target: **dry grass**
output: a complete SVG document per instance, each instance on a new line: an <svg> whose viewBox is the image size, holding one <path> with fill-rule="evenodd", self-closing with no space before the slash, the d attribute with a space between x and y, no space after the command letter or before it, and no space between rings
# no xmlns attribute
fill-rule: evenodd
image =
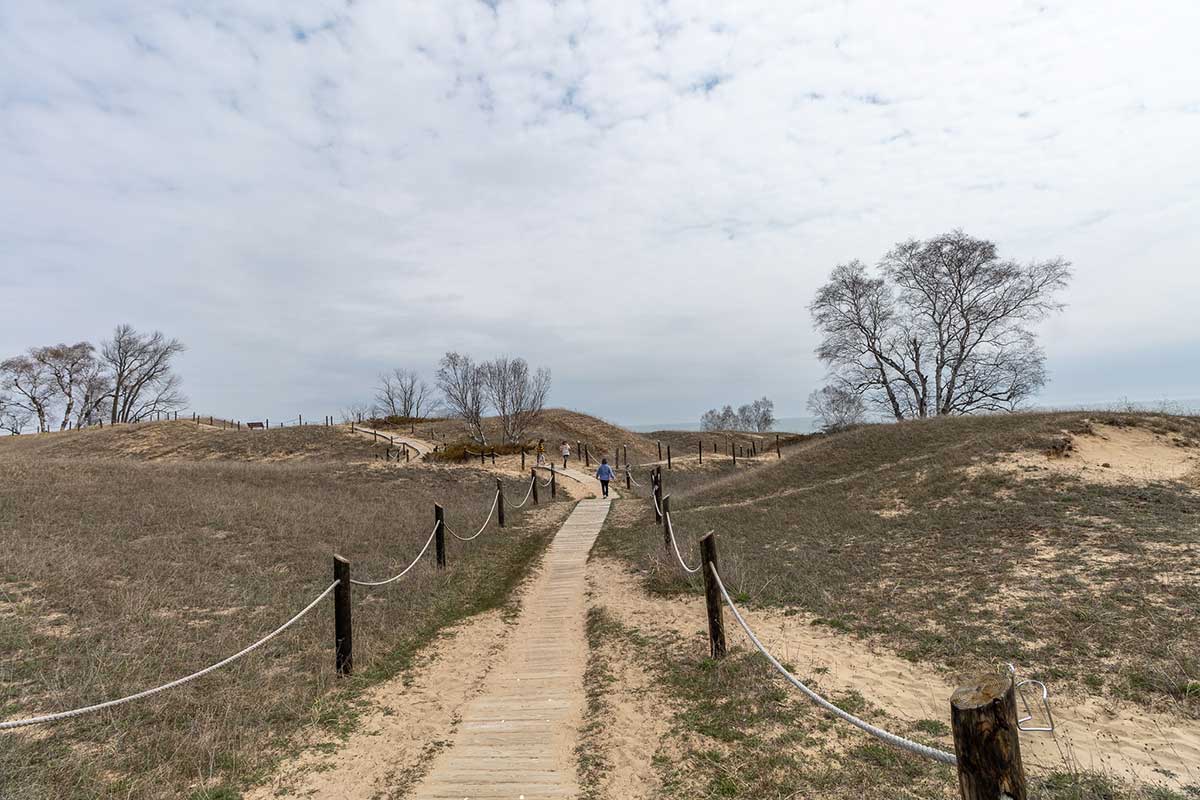
<svg viewBox="0 0 1200 800"><path fill-rule="evenodd" d="M412 559L432 529L434 501L446 506L449 525L473 532L491 505L495 476L468 468L444 469L353 463L370 458L370 441L314 427L240 434L205 430L211 456L180 424L171 431L174 447L154 439L155 430L176 423L3 440L0 456L0 718L15 718L79 706L127 694L181 676L243 647L286 619L331 582L331 553L346 555L357 578L385 578ZM332 607L326 602L292 630L231 667L151 699L52 726L0 734L0 796L8 799L234 797L236 788L261 775L308 724L344 728L354 723L357 696L365 685L401 671L440 628L473 612L503 604L567 511L564 504L509 514L509 527L466 544L448 540L450 569L436 572L427 561L396 586L355 590L355 678L338 681L332 671ZM505 482L509 498L523 497L525 481Z"/></svg>
<svg viewBox="0 0 1200 800"><path fill-rule="evenodd" d="M672 473L663 472L686 554L695 554L694 536L715 528L731 585L754 602L800 608L834 629L880 637L905 656L958 671L988 668L1000 660L1017 662L1023 671L1059 687L1131 699L1152 708L1200 717L1200 511L1200 492L1182 482L1103 485L1059 474L1028 481L1011 472L976 468L1016 451L1043 452L1065 431L1083 425L1084 414L1034 414L874 426L818 440L781 461L714 481L674 485ZM661 541L646 516L609 531L599 545L645 567ZM1100 423L1155 428L1187 442L1200 438L1200 420L1142 415L1107 415ZM696 591L669 568L648 573L649 589L666 592Z"/></svg>

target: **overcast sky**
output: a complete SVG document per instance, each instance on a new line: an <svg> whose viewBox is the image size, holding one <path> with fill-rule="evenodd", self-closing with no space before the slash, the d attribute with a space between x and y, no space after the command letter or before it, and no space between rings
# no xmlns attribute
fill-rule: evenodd
<svg viewBox="0 0 1200 800"><path fill-rule="evenodd" d="M895 241L962 228L1019 259L1065 257L1076 265L1066 311L1042 328L1051 378L1043 403L1200 397L1200 3L1178 2L741 2L290 0L83 2L0 0L0 355L59 340L100 339L119 321L177 336L191 348L179 364L194 408L243 418L319 416L369 396L375 373L394 365L431 370L444 350L521 355L554 371L553 402L628 423L693 420L709 406L769 395L781 416L802 415L804 398L823 379L806 305L836 263L856 258L874 263Z"/></svg>

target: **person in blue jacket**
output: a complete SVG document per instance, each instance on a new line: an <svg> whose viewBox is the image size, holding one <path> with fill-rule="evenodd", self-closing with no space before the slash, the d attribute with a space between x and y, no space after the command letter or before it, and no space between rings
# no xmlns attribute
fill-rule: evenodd
<svg viewBox="0 0 1200 800"><path fill-rule="evenodd" d="M609 482L615 477L612 469L609 465L606 458L603 458L596 475L601 484L604 499L609 496Z"/></svg>

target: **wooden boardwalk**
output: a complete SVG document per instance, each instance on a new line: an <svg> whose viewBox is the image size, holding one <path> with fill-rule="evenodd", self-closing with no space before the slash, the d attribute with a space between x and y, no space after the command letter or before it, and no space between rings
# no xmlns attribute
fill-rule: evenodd
<svg viewBox="0 0 1200 800"><path fill-rule="evenodd" d="M581 500L555 536L540 572L523 599L521 614L500 662L492 671L481 694L466 707L451 745L437 757L428 775L410 796L423 800L504 798L511 800L542 798L572 798L578 795L575 748L585 703L583 680L588 650L585 635L585 567L588 553L608 513L610 504L607 500Z"/></svg>

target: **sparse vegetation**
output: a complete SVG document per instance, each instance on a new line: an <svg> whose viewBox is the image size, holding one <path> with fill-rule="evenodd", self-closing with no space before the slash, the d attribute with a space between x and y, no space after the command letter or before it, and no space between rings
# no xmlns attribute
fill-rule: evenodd
<svg viewBox="0 0 1200 800"><path fill-rule="evenodd" d="M231 654L288 618L329 583L334 551L352 560L354 577L384 578L415 555L432 529L434 501L445 505L450 525L478 526L491 502L495 475L474 470L374 464L370 441L338 430L315 427L237 434L178 422L9 439L0 442L0 650L11 655L0 663L0 719L81 706L157 685ZM353 726L360 689L402 670L440 628L469 614L504 603L569 506L562 504L509 513L509 528L466 544L449 541L449 570L420 566L398 586L355 590L355 677L344 681L333 677L331 644L332 608L326 605L248 658L197 682L146 700L56 725L6 733L0 756L0 796L10 799L231 797L295 745L292 736L309 724L340 732ZM273 446L300 453L313 443L325 448L308 460L274 461ZM524 492L524 480L505 481L510 497Z"/></svg>

